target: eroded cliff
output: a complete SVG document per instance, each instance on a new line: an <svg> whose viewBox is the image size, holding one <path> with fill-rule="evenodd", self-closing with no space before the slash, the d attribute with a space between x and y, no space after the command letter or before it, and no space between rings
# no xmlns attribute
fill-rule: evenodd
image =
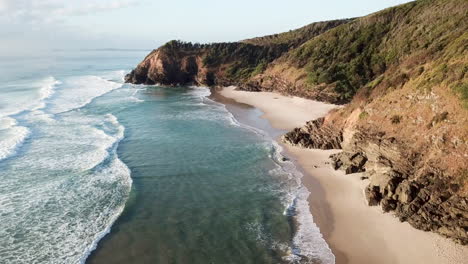
<svg viewBox="0 0 468 264"><path fill-rule="evenodd" d="M153 51L131 72L126 77L126 82L142 84L184 85L189 84L215 86L237 85L246 89L253 89L248 84L251 78L258 75L264 71L270 63L289 51L298 47L310 39L340 25L348 23L352 19L345 19L314 23L290 32L246 40L239 42L227 43L195 44L178 41L171 41Z"/></svg>

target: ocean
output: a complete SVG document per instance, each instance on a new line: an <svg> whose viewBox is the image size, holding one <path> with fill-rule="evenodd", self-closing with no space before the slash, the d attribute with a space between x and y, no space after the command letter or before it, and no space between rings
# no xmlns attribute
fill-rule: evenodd
<svg viewBox="0 0 468 264"><path fill-rule="evenodd" d="M313 221L307 201L309 193L301 182L302 175L290 161L283 158L281 148L273 139L272 135L257 127L239 122L224 105L212 99L208 87L170 87L124 84L123 77L150 51L126 50L84 50L80 51L56 51L46 56L0 58L0 179L0 263L266 263L334 263L334 257Z"/></svg>

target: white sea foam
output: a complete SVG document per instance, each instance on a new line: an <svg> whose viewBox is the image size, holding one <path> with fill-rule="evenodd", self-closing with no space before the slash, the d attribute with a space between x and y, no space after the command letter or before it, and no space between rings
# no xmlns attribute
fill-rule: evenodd
<svg viewBox="0 0 468 264"><path fill-rule="evenodd" d="M141 91L147 89L139 89L133 88L130 96L126 97L123 97L121 100L124 102L133 102L138 103L143 102L145 101L139 98L138 98L137 94ZM122 88L121 90L123 90Z"/></svg>
<svg viewBox="0 0 468 264"><path fill-rule="evenodd" d="M49 98L54 94L56 85L62 84L61 83L61 82L57 80L52 76L46 78L39 82L40 89L39 92L39 101L37 106L32 109L32 110L36 110L41 109L45 107L45 100Z"/></svg>
<svg viewBox="0 0 468 264"><path fill-rule="evenodd" d="M23 144L26 139L30 134L30 130L28 128L21 126L16 126L14 125L9 128L5 128L0 130L0 161L4 159L8 158L14 155L19 147ZM17 122L13 123L14 124Z"/></svg>
<svg viewBox="0 0 468 264"><path fill-rule="evenodd" d="M17 120L9 115L15 115L23 112L32 111L44 107L44 100L50 97L53 93L55 86L60 83L60 82L51 76L30 85L32 87L28 94L33 94L34 89L39 88L36 96L32 99L28 97L23 97L15 98L15 100L9 100L15 102L15 103L6 106L6 111L1 113L0 118L0 161L15 155L15 154L19 148L31 134L30 129L24 126L19 126ZM25 100L24 104L21 99ZM17 98L18 102L16 102Z"/></svg>
<svg viewBox="0 0 468 264"><path fill-rule="evenodd" d="M47 113L42 110L43 109L40 109L25 113L21 116L22 119L27 121L29 122L42 123L42 125L50 125L57 122L57 120L55 119L53 114Z"/></svg>
<svg viewBox="0 0 468 264"><path fill-rule="evenodd" d="M87 174L81 177L69 178L63 177L59 180L34 187L17 194L9 193L10 199L14 198L20 201L6 201L0 197L2 208L2 218L10 220L1 224L0 236L5 238L0 244L6 251L1 254L5 263L35 263L39 258L41 263L83 263L102 237L108 232L115 221L122 212L131 187L130 170L115 156L109 164L91 174ZM16 205L21 205L20 210L7 210ZM15 237L22 237L22 239L15 239ZM14 250L8 249L14 246Z"/></svg>
<svg viewBox="0 0 468 264"><path fill-rule="evenodd" d="M91 103L94 99L103 95L122 86L122 83L107 80L104 78L97 76L81 76L79 77L74 77L64 80L61 89L57 91L53 99L48 104L47 110L52 113L57 114L81 108Z"/></svg>
<svg viewBox="0 0 468 264"><path fill-rule="evenodd" d="M41 263L83 263L91 251L95 248L98 241L107 233L124 208L131 186L130 170L118 157L116 151L119 142L124 136L124 128L113 114L98 116L87 116L78 112L63 115L53 122L44 124L42 120L35 118L32 114L30 122L38 122L35 129L39 137L32 142L27 155L21 156L14 160L11 165L14 170L0 172L1 181L0 188L0 205L2 217L5 221L0 221L0 237L6 238L0 241L0 248L5 249L0 255L5 263L34 263L40 260ZM14 124L11 128L19 128Z"/></svg>
<svg viewBox="0 0 468 264"><path fill-rule="evenodd" d="M127 72L128 74L129 70L116 70L118 71L113 71L102 74L101 77L105 79L110 81L122 83L124 82L124 78Z"/></svg>
<svg viewBox="0 0 468 264"><path fill-rule="evenodd" d="M233 114L226 109L225 105L217 102L207 97L211 95L210 89L206 87L202 87L192 86L191 91L194 96L199 99L199 102L194 105L201 106L215 106L215 108L211 111L202 115L190 115L194 118L206 118L211 120L216 119L223 120L227 121L230 125L237 126L242 126L258 133L261 131L249 126L241 123L236 120Z"/></svg>
<svg viewBox="0 0 468 264"><path fill-rule="evenodd" d="M254 223L249 223L246 227L247 231L256 236L256 241L264 246L266 246L274 250L279 250L283 252L291 252L292 250L290 246L286 243L282 243L272 238L261 223L257 222L252 222Z"/></svg>
<svg viewBox="0 0 468 264"><path fill-rule="evenodd" d="M335 257L332 252L316 224L315 225L308 201L310 193L301 181L303 174L298 170L293 162L283 159L283 149L276 141L272 141L272 158L278 164L277 169L273 170L273 173L279 173L288 178L288 182L293 183L286 188L287 193L284 196L285 211L284 214L294 217L297 222L297 230L292 242L293 242L291 255L287 257L288 261L303 263L315 263L313 259L320 259L321 263L328 264L335 264Z"/></svg>
<svg viewBox="0 0 468 264"><path fill-rule="evenodd" d="M335 263L335 257L325 241L317 225L314 223L312 215L309 208L308 198L310 193L303 185L298 191L297 197L294 204L296 214L295 216L299 224L297 232L293 240L294 249L293 247L294 260L301 256L305 256L309 258L317 257L325 264L331 264Z"/></svg>
<svg viewBox="0 0 468 264"><path fill-rule="evenodd" d="M135 102L144 102L144 100L140 99L137 97L137 93L141 90L143 89L134 89L134 90L133 94L129 97L130 99L131 100Z"/></svg>
<svg viewBox="0 0 468 264"><path fill-rule="evenodd" d="M103 117L86 116L78 113L61 116L59 121L49 124L41 129L42 141L46 144L53 146L56 152L62 153L59 159L53 155L47 155L49 150L41 148L36 148L32 147L30 150L31 154L43 157L35 162L35 166L45 169L56 170L66 168L70 170L88 170L93 168L100 164L105 160L109 158L111 148L121 140L124 136L124 128L117 120L115 116L108 114ZM61 144L58 145L54 142L59 138Z"/></svg>
<svg viewBox="0 0 468 264"><path fill-rule="evenodd" d="M17 123L16 119L9 117L0 117L0 130L7 129L17 125Z"/></svg>
<svg viewBox="0 0 468 264"><path fill-rule="evenodd" d="M191 92L196 96L203 101L204 99L205 98L211 95L211 93L210 89L206 87L194 86L190 86Z"/></svg>
<svg viewBox="0 0 468 264"><path fill-rule="evenodd" d="M45 100L52 96L57 85L62 83L52 76L48 77L44 78L37 81L24 83L24 82L9 85L9 94L0 96L0 118L3 117L16 115L26 111L31 111L43 108L45 104Z"/></svg>
<svg viewBox="0 0 468 264"><path fill-rule="evenodd" d="M79 259L79 263L84 264L92 251L96 249L98 242L106 235L110 232L112 226L117 219L121 214L125 206L125 203L121 203L117 208L114 208L113 212L109 217L105 226L101 231L96 233L92 239L92 242L88 245ZM116 157L112 162L112 166L108 167L100 172L106 175L122 175L124 185L127 186L126 197L130 191L132 183L131 176L130 178L131 173L127 166L119 159Z"/></svg>
<svg viewBox="0 0 468 264"><path fill-rule="evenodd" d="M37 81L12 83L7 95L0 98L0 162L14 156L9 162L9 170L0 170L1 181L0 188L0 238L0 263L83 263L100 239L106 234L123 209L131 187L130 169L118 158L116 150L118 144L124 137L124 128L113 114L101 115L93 115L68 111L85 107L96 98L122 86L125 71L116 71L100 76L86 76L66 78L60 81L51 76ZM28 138L28 147L23 155L15 155ZM137 100L136 90L128 100Z"/></svg>

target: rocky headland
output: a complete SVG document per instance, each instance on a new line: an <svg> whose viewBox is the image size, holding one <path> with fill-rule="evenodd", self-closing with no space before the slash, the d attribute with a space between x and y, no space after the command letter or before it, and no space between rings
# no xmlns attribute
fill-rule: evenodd
<svg viewBox="0 0 468 264"><path fill-rule="evenodd" d="M468 28L468 2L463 0L418 0L359 18L314 23L299 29L279 34L231 43L197 44L172 41L153 51L125 78L127 82L139 84L228 86L233 85L248 91L270 91L343 105L323 118L312 121L284 135L283 140L288 143L306 148L339 149L344 151L331 157L333 167L349 174L360 172L370 182L364 193L370 206L381 206L384 212L392 212L402 221L406 221L416 228L441 234L463 244L468 244Z"/></svg>

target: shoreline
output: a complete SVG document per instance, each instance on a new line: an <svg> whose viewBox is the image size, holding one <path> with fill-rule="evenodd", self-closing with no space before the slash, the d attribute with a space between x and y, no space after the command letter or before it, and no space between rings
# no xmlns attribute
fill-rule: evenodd
<svg viewBox="0 0 468 264"><path fill-rule="evenodd" d="M402 223L391 214L384 214L379 207L371 207L366 204L363 192L367 180L360 180L360 174L345 175L340 171L333 170L329 164L328 156L340 150L329 150L305 149L288 145L281 142L280 135L296 127L303 126L305 122L325 115L336 106L297 97L291 97L269 92L255 92L237 91L231 86L215 92L214 99L226 105L232 113L237 118L252 125L258 122L261 129L267 128L267 132L271 134L284 149L287 155L304 175L302 182L311 193L308 200L315 224L319 227L322 234L335 256L337 264L409 263L442 264L462 263L468 256L468 248L436 234L415 229L407 223ZM247 111L238 110L232 111L232 104L238 104L240 108L254 107L257 111L254 117L246 117ZM264 124L262 120L268 122L273 129L268 130L268 125Z"/></svg>

